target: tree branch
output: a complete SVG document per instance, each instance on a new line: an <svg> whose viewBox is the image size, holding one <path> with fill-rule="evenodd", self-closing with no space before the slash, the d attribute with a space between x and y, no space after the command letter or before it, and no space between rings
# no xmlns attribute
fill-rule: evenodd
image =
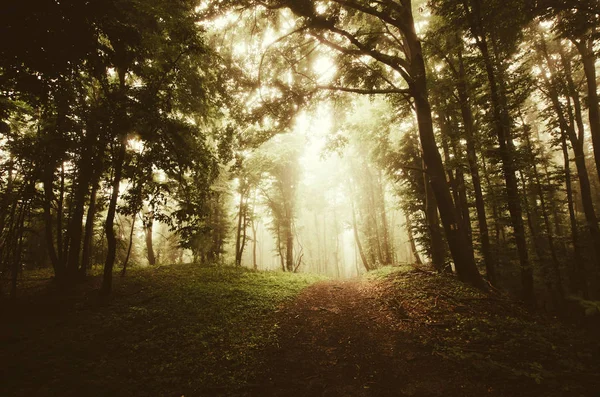
<svg viewBox="0 0 600 397"><path fill-rule="evenodd" d="M394 88L384 89L363 89L347 87L336 86L326 85L328 86L318 85L317 84L316 88L324 90L337 91L369 95L382 94L410 94L410 91L407 89Z"/></svg>

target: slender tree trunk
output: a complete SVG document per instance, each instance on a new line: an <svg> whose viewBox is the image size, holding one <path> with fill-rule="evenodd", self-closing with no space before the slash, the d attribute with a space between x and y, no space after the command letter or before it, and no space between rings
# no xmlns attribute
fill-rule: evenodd
<svg viewBox="0 0 600 397"><path fill-rule="evenodd" d="M7 211L10 205L9 205L12 200L13 189L14 175L14 161L13 156L11 153L9 159L6 165L7 169L7 174L6 187L3 193L3 197L2 202L0 205L0 232L1 234L4 230L6 219Z"/></svg>
<svg viewBox="0 0 600 397"><path fill-rule="evenodd" d="M244 220L244 202L245 194L244 187L240 187L240 200L238 212L238 219L236 235L235 258L235 263L237 267L241 266L241 263L244 246L241 242L242 238L242 227L246 227ZM241 180L239 184L243 183Z"/></svg>
<svg viewBox="0 0 600 397"><path fill-rule="evenodd" d="M257 229L256 225L255 220L253 220L251 226L253 235L252 240L253 238L252 256L253 260L253 268L254 270L258 270L257 261Z"/></svg>
<svg viewBox="0 0 600 397"><path fill-rule="evenodd" d="M96 198L99 187L99 174L98 172L94 179L90 196L88 209L86 217L85 230L82 253L82 261L80 271L82 277L85 277L90 266L91 258L91 250L93 241L94 227L94 221L96 213Z"/></svg>
<svg viewBox="0 0 600 397"><path fill-rule="evenodd" d="M359 254L366 271L370 271L371 269L366 255L361 244L358 229L354 200L354 195L351 187L350 201L351 203L352 216L353 226L353 232L356 245Z"/></svg>
<svg viewBox="0 0 600 397"><path fill-rule="evenodd" d="M335 247L334 258L336 274L336 278L341 278L340 267L339 242L339 233L337 215L337 204L334 198L333 209L333 214L335 242Z"/></svg>
<svg viewBox="0 0 600 397"><path fill-rule="evenodd" d="M57 243L56 241L58 259L62 266L66 267L63 248L63 234L62 227L63 229L64 206L65 182L65 177L64 162L61 162L60 171L60 175L59 196L57 204L57 208L56 237ZM68 277L68 274L65 275Z"/></svg>
<svg viewBox="0 0 600 397"><path fill-rule="evenodd" d="M482 255L486 266L486 279L493 285L497 285L497 281L496 270L497 264L492 252L489 236L489 231L482 188L476 151L474 119L470 103L467 83L467 79L462 52L462 48L459 48L458 58L459 62L459 66L458 70L459 76L457 87L458 94L465 135L467 153L466 153L474 191L477 216ZM458 38L461 42L463 38Z"/></svg>
<svg viewBox="0 0 600 397"><path fill-rule="evenodd" d="M546 84L548 87L548 95L556 112L560 127L564 131L569 138L574 154L580 190L580 197L582 204L587 226L592 242L594 257L592 261L596 268L600 268L600 230L596 213L593 203L591 185L585 159L584 142L585 131L582 118L581 105L578 93L573 80L569 63L564 54L565 53L561 53L561 59L564 67L567 84L567 89L569 93L566 97L566 106L563 110L563 105L560 100L559 95L553 84L544 76ZM554 63L545 50L545 44L542 40L542 48L549 68L554 76L556 72ZM587 288L584 288L583 295L588 296ZM565 109L568 119L565 118ZM578 133L576 132L575 126L577 126Z"/></svg>
<svg viewBox="0 0 600 397"><path fill-rule="evenodd" d="M126 144L124 135L119 141L116 156L114 163L114 171L111 196L109 201L108 210L105 223L105 230L107 241L107 254L104 267L103 278L100 294L106 296L110 294L112 287L113 270L116 257L117 242L114 229L114 221L115 217L120 185L125 158L126 150Z"/></svg>
<svg viewBox="0 0 600 397"><path fill-rule="evenodd" d="M138 214L133 214L131 223L131 227L129 237L127 252L125 259L124 259L121 273L121 277L125 276L132 248L133 242L133 238L135 227L135 223L137 215Z"/></svg>
<svg viewBox="0 0 600 397"><path fill-rule="evenodd" d="M44 187L44 200L43 205L44 209L45 229L45 236L46 244L52 266L53 266L55 276L60 285L64 283L64 266L59 260L55 246L55 243L53 233L53 224L51 208L54 195L53 190L53 171L50 166L45 170L43 183Z"/></svg>
<svg viewBox="0 0 600 397"><path fill-rule="evenodd" d="M294 268L293 254L294 250L293 249L294 241L293 230L292 232L291 218L285 228L285 241L286 255L285 253L286 261L286 268L288 272L293 272Z"/></svg>
<svg viewBox="0 0 600 397"><path fill-rule="evenodd" d="M153 247L153 213L151 212L148 216L144 223L144 229L145 241L147 253L147 259L150 266L156 266L156 258Z"/></svg>
<svg viewBox="0 0 600 397"><path fill-rule="evenodd" d="M498 75L488 47L487 39L483 30L476 21L480 13L480 0L476 0L472 2L474 8L472 14L466 0L464 4L465 10L470 17L471 29L483 59L488 80L495 125L495 130L499 145L499 152L502 162L502 166L505 179L507 195L507 202L510 215L520 263L522 291L522 299L529 304L534 304L534 292L533 273L529 259L523 221L522 210L519 196L514 159L514 146L510 130L511 122L505 94L503 81Z"/></svg>
<svg viewBox="0 0 600 397"><path fill-rule="evenodd" d="M320 236L321 236L319 224L317 216L317 211L313 212L313 216L315 228L315 237L317 249L317 273L321 273L322 261L323 263L322 255L321 240Z"/></svg>
<svg viewBox="0 0 600 397"><path fill-rule="evenodd" d="M561 132L561 147L563 155L565 172L565 184L569 217L571 229L571 237L573 248L573 262L570 269L571 271L570 283L572 291L581 292L582 295L587 295L587 289L585 285L585 273L583 256L581 249L578 226L574 208L573 192L570 167L570 162L566 138L566 133L563 129Z"/></svg>
<svg viewBox="0 0 600 397"><path fill-rule="evenodd" d="M252 211L251 223L252 235L252 239L253 245L252 250L253 266L254 270L258 270L257 261L257 235L256 212L256 190L253 194Z"/></svg>
<svg viewBox="0 0 600 397"><path fill-rule="evenodd" d="M412 225L409 214L405 214L406 220L406 227L409 240L412 252L414 257L415 257L415 261L417 265L422 266L423 264L416 246L415 240L412 231Z"/></svg>
<svg viewBox="0 0 600 397"><path fill-rule="evenodd" d="M9 248L6 254L6 261L11 274L11 285L10 296L11 300L15 300L17 296L17 285L19 269L19 261L20 251L18 245L19 239L19 235L21 232L19 227L21 218L21 213L23 212L23 208L18 205L18 201L14 200L12 204L9 219L9 229L7 235L9 242Z"/></svg>
<svg viewBox="0 0 600 397"><path fill-rule="evenodd" d="M391 265L393 262L393 258L391 253L393 249L390 237L389 228L386 211L385 198L385 187L383 177L381 171L382 170L378 170L378 181L380 204L380 211L382 230L383 238L382 247L384 259L383 265Z"/></svg>
<svg viewBox="0 0 600 397"><path fill-rule="evenodd" d="M378 202L376 199L376 194L374 186L375 184L373 176L368 165L365 164L365 169L368 197L367 214L371 224L370 243L371 250L373 251L374 258L373 262L379 266L383 265L385 262L381 244L382 240L380 234L380 226L377 218L378 206Z"/></svg>
<svg viewBox="0 0 600 397"><path fill-rule="evenodd" d="M595 41L588 39L579 41L572 40L581 56L587 85L588 103L588 109L589 125L592 139L596 168L599 179L600 177L600 116L598 102L596 68L595 64L596 58L593 46Z"/></svg>
<svg viewBox="0 0 600 397"><path fill-rule="evenodd" d="M540 206L547 236L546 236L551 257L552 268L554 281L554 288L561 301L564 297L564 292L562 284L562 278L560 269L560 265L556 250L556 245L554 239L552 228L550 220L539 173L535 158L534 157L533 166L533 170L537 194L540 202ZM526 140L530 153L533 153L533 147L529 135L528 130L525 134Z"/></svg>
<svg viewBox="0 0 600 397"><path fill-rule="evenodd" d="M74 189L74 193L72 201L72 205L74 209L69 223L68 230L69 247L67 261L67 271L71 279L76 280L79 274L81 249L83 234L83 222L85 199L89 189L89 185L92 175L91 165L89 161L84 161L80 166L80 172L78 184Z"/></svg>

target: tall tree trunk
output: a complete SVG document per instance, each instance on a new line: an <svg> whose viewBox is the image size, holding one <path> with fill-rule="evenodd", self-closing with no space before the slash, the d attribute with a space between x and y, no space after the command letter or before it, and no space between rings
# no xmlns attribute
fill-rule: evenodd
<svg viewBox="0 0 600 397"><path fill-rule="evenodd" d="M68 227L68 235L66 236L69 240L68 248L67 266L67 270L69 277L75 279L79 276L81 247L83 235L83 222L85 199L88 191L92 173L90 161L84 161L80 166L80 171L79 180L74 190L73 198L71 201L74 208L70 220Z"/></svg>
<svg viewBox="0 0 600 397"><path fill-rule="evenodd" d="M551 101L556 112L560 127L567 135L571 143L574 154L580 190L580 196L587 225L588 230L591 238L594 255L593 262L595 265L596 269L600 268L600 230L596 213L593 203L591 185L585 159L584 142L585 131L582 116L580 99L573 80L569 63L565 58L564 53L561 53L561 59L564 67L568 94L566 97L566 105L564 109L557 90L549 79L543 73L548 90L548 96ZM554 63L545 50L545 43L542 41L542 48L549 68L552 74L556 76L556 69ZM588 296L585 288L584 295ZM568 120L564 117L566 112ZM577 132L574 126L577 126Z"/></svg>
<svg viewBox="0 0 600 397"><path fill-rule="evenodd" d="M154 213L150 212L144 222L144 230L145 240L147 255L147 259L150 266L156 266L156 258L155 253L153 247L153 214Z"/></svg>
<svg viewBox="0 0 600 397"><path fill-rule="evenodd" d="M464 248L468 243L466 231L460 226L450 191L446 181L443 163L435 141L431 108L428 98L426 71L420 42L415 30L412 12L408 9L405 16L405 21L408 28L404 32L404 36L410 55L410 75L412 79L409 84L416 111L423 156L430 178L430 183L436 199L447 240L459 279L480 288L487 287L478 271L473 254Z"/></svg>
<svg viewBox="0 0 600 397"><path fill-rule="evenodd" d="M94 174L99 174L99 171L94 169L94 158L95 144L98 134L96 128L92 128L87 131L84 140L84 148L91 153L82 156L78 164L78 175L76 183L73 189L73 197L71 201L72 213L68 227L68 233L67 237L69 241L68 245L67 270L70 278L77 279L81 274L81 264L80 264L82 245L82 241L84 237L83 223L85 200L89 190L90 183L96 183Z"/></svg>
<svg viewBox="0 0 600 397"><path fill-rule="evenodd" d="M356 217L356 213L354 201L354 192L351 186L351 191L350 198L352 214L353 228L353 233L355 241L356 246L362 262L364 266L366 271L370 271L371 269L366 255L361 244L359 235L357 222Z"/></svg>
<svg viewBox="0 0 600 397"><path fill-rule="evenodd" d="M465 135L467 154L466 152L475 197L475 201L479 230L479 235L481 246L481 252L485 263L487 280L493 285L497 284L496 268L497 266L496 260L493 255L489 238L489 231L482 188L476 151L474 118L470 104L469 93L467 83L467 79L462 52L462 48L459 48L458 58L459 62L459 66L458 70L459 76L457 87L458 94ZM462 38L457 39L462 43Z"/></svg>
<svg viewBox="0 0 600 397"><path fill-rule="evenodd" d="M321 236L317 213L315 210L313 213L314 224L315 226L315 236L317 251L317 273L321 274L321 269L323 261L322 256L321 240L320 236Z"/></svg>
<svg viewBox="0 0 600 397"><path fill-rule="evenodd" d="M252 232L253 234L252 239L253 245L252 250L253 268L254 270L258 270L257 259L257 227L254 219L251 224Z"/></svg>
<svg viewBox="0 0 600 397"><path fill-rule="evenodd" d="M571 290L583 294L587 299L587 289L585 285L585 276L584 259L581 250L581 246L577 221L574 209L573 191L571 177L570 162L566 138L567 131L561 130L561 147L563 155L565 172L565 184L569 217L571 229L571 237L573 248L573 262L570 269L570 280Z"/></svg>
<svg viewBox="0 0 600 397"><path fill-rule="evenodd" d="M595 162L598 177L600 178L600 116L598 102L596 68L595 64L596 60L594 49L594 40L590 39L586 39L581 41L573 40L573 41L582 58L582 61L587 84L589 125L592 139Z"/></svg>
<svg viewBox="0 0 600 397"><path fill-rule="evenodd" d="M125 158L126 150L126 137L122 136L119 140L114 165L114 171L111 196L109 201L108 210L104 227L107 240L107 254L104 267L103 279L100 291L101 295L106 296L110 294L112 287L113 270L116 257L117 242L114 227L114 221L115 217L120 185Z"/></svg>
<svg viewBox="0 0 600 397"><path fill-rule="evenodd" d="M61 162L60 169L60 174L59 197L57 203L57 208L56 237L56 242L58 259L62 266L66 268L66 262L64 257L63 244L63 231L64 205L65 183L65 175L64 162ZM68 268L67 273L64 275L68 277Z"/></svg>
<svg viewBox="0 0 600 397"><path fill-rule="evenodd" d="M409 240L412 252L414 257L415 257L415 261L417 265L422 266L423 264L418 251L416 245L413 233L412 232L412 224L410 219L410 215L407 213L405 214L406 222L406 227Z"/></svg>
<svg viewBox="0 0 600 397"><path fill-rule="evenodd" d="M252 249L253 267L254 270L258 270L257 261L257 235L256 212L256 192L255 189L253 193L252 210L251 224L252 234L252 239L253 245Z"/></svg>
<svg viewBox="0 0 600 397"><path fill-rule="evenodd" d="M137 213L134 213L132 217L131 223L131 227L129 237L127 252L125 259L124 259L121 273L121 277L125 276L132 248L133 242L133 238L135 227L135 223L137 215Z"/></svg>
<svg viewBox="0 0 600 397"><path fill-rule="evenodd" d="M17 214L18 206L18 200L13 200L11 207L8 224L9 226L7 234L7 250L5 254L6 260L6 266L10 269L11 277L11 284L10 299L16 300L18 273L18 263L17 259L18 251L17 245L18 239L18 227L20 216L20 210Z"/></svg>
<svg viewBox="0 0 600 397"><path fill-rule="evenodd" d="M534 304L534 289L533 274L528 253L521 205L520 201L514 161L514 145L511 134L511 123L503 79L499 76L489 51L486 34L478 23L480 12L480 0L474 0L472 13L466 0L463 4L470 20L472 33L476 40L476 44L480 51L483 59L488 80L494 119L495 129L499 145L499 153L501 158L507 193L507 202L510 215L520 263L522 291L521 296L523 300L529 304Z"/></svg>
<svg viewBox="0 0 600 397"><path fill-rule="evenodd" d="M4 230L8 209L12 200L13 191L14 175L14 161L13 156L11 153L9 159L6 165L7 171L7 177L5 191L4 189L2 202L0 204L0 235Z"/></svg>
<svg viewBox="0 0 600 397"><path fill-rule="evenodd" d="M426 218L430 238L431 250L431 259L433 267L439 272L445 271L445 249L444 242L439 223L438 208L431 184L427 174L423 174L424 178Z"/></svg>
<svg viewBox="0 0 600 397"><path fill-rule="evenodd" d="M545 199L536 159L534 157L533 166L534 180L538 197L540 202L540 206L542 213L542 217L544 222L544 226L546 230L546 236L551 257L552 271L555 285L553 289L557 294L561 301L564 297L564 292L562 284L562 279L559 260L557 255L555 242L552 228ZM529 152L533 154L533 148L529 134L529 131L526 131L525 136ZM526 130L530 129L526 126L525 126Z"/></svg>
<svg viewBox="0 0 600 397"><path fill-rule="evenodd" d="M385 261L383 256L382 245L381 247L380 227L378 219L378 200L376 200L375 183L372 173L367 164L364 166L366 178L368 198L367 203L367 215L370 222L370 230L369 243L371 250L373 253L373 263L381 266Z"/></svg>
<svg viewBox="0 0 600 397"><path fill-rule="evenodd" d="M285 228L285 245L286 251L285 255L286 261L286 267L287 271L292 272L294 271L293 248L294 243L294 239L291 218Z"/></svg>
<svg viewBox="0 0 600 397"><path fill-rule="evenodd" d="M336 278L341 278L340 266L339 239L339 234L337 214L337 204L334 198L333 209L333 217L334 227L335 243L334 260L335 264Z"/></svg>
<svg viewBox="0 0 600 397"><path fill-rule="evenodd" d="M51 263L53 267L55 276L60 285L64 283L64 264L60 262L56 251L53 233L53 224L51 208L54 196L53 189L53 172L52 167L48 167L44 172L44 178L43 182L44 190L44 199L43 203L45 224L45 240Z"/></svg>
<svg viewBox="0 0 600 397"><path fill-rule="evenodd" d="M245 191L244 187L240 187L240 200L238 212L238 219L236 235L235 256L235 262L236 266L241 266L241 263L244 246L242 243L242 228L246 226L244 219L244 207ZM240 181L240 185L244 182Z"/></svg>
<svg viewBox="0 0 600 397"><path fill-rule="evenodd" d="M385 202L385 186L381 170L378 170L378 181L380 204L380 211L382 230L383 237L382 248L384 259L383 265L391 265L393 262L392 250L393 252L392 241L394 241L390 239L389 227L387 217L386 207Z"/></svg>
<svg viewBox="0 0 600 397"><path fill-rule="evenodd" d="M91 250L93 241L94 227L94 221L96 213L96 198L99 187L99 172L97 172L92 185L92 189L89 200L89 204L86 216L85 231L82 253L82 260L80 270L81 277L85 277L90 266L91 258Z"/></svg>

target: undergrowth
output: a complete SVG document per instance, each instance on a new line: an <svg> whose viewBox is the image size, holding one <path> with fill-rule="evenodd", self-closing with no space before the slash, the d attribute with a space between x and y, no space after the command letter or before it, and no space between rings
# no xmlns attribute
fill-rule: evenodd
<svg viewBox="0 0 600 397"><path fill-rule="evenodd" d="M419 336L422 346L432 354L450 362L489 386L489 392L496 391L501 395L564 396L595 396L600 387L600 343L582 331L547 315L528 310L520 303L501 293L484 293L468 286L449 275L441 275L431 272L415 270L410 272L398 271L390 273L379 286L379 295L382 304L393 309L402 329Z"/></svg>

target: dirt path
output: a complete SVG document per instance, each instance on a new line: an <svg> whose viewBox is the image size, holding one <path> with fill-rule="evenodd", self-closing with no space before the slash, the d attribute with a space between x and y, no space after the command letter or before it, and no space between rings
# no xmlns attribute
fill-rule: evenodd
<svg viewBox="0 0 600 397"><path fill-rule="evenodd" d="M428 351L421 347L417 336L402 330L402 313L393 312L380 303L372 281L320 282L305 290L294 303L281 314L277 344L270 353L266 368L265 378L260 383L268 386L260 391L260 395L281 396L440 396L449 390L444 385L450 372L446 372L440 377L440 362L432 357Z"/></svg>

